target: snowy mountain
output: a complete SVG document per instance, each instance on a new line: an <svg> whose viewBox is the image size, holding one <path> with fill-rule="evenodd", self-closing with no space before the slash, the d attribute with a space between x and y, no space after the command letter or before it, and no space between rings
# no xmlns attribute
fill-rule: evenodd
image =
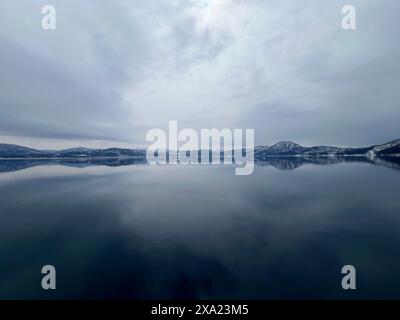
<svg viewBox="0 0 400 320"><path fill-rule="evenodd" d="M375 146L367 152L368 157L385 156L391 156L400 155L400 138L396 140L392 141L385 144Z"/></svg>
<svg viewBox="0 0 400 320"><path fill-rule="evenodd" d="M44 159L53 158L72 158L95 157L112 157L116 158L121 157L146 157L146 151L142 149L122 149L118 148L100 149L78 148L74 148L57 151L39 150L24 147L16 145L6 144L0 144L0 158L46 158Z"/></svg>
<svg viewBox="0 0 400 320"><path fill-rule="evenodd" d="M293 142L289 141L281 141L271 146L267 146L259 148L257 146L255 149L255 157L258 158L276 156L293 156L302 154L302 153L307 149L302 146Z"/></svg>
<svg viewBox="0 0 400 320"><path fill-rule="evenodd" d="M379 157L400 157L400 139L398 139L384 144L358 148L343 148L331 146L319 146L305 147L290 141L282 141L270 146L256 146L254 152L255 158L260 160L272 157L282 157L286 156L291 157L348 157L352 156L372 158ZM146 150L142 149L133 149L115 148L101 149L75 148L56 151L40 150L9 144L0 144L0 158L34 158L32 159L43 158L47 159L54 158L58 159L71 158L124 158L129 157L146 158Z"/></svg>
<svg viewBox="0 0 400 320"><path fill-rule="evenodd" d="M8 144L0 144L0 157L20 157L35 156L39 156L48 152L42 151L29 148L16 145Z"/></svg>
<svg viewBox="0 0 400 320"><path fill-rule="evenodd" d="M264 150L264 153L269 154L292 155L295 155L303 152L304 148L300 145L290 141L281 141Z"/></svg>
<svg viewBox="0 0 400 320"><path fill-rule="evenodd" d="M57 154L58 157L146 157L146 151L141 149L125 149L119 148L97 149L78 148L74 149L61 150Z"/></svg>
<svg viewBox="0 0 400 320"><path fill-rule="evenodd" d="M314 147L305 148L302 154L305 155L313 156L324 155L334 155L341 151L342 149L337 147L327 146L312 146Z"/></svg>
<svg viewBox="0 0 400 320"><path fill-rule="evenodd" d="M343 156L352 156L375 157L400 156L400 139L398 139L385 144L358 148L343 148L331 146L319 146L305 147L290 141L282 141L270 147L255 148L255 158L261 159L269 157L284 156L296 156L319 157L334 156L338 157Z"/></svg>

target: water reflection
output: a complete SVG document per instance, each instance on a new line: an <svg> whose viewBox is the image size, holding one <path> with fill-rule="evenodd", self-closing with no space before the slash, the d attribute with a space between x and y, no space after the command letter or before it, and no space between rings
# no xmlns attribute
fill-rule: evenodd
<svg viewBox="0 0 400 320"><path fill-rule="evenodd" d="M0 172L11 172L37 166L58 165L80 168L94 166L104 166L113 167L135 165L148 165L146 158L81 158L59 159L0 159ZM349 156L345 157L284 157L272 157L255 160L255 165L260 166L272 166L280 170L293 170L307 164L318 165L329 165L341 163L368 163L376 165L388 167L396 170L400 170L400 157L373 158ZM212 164L212 157L210 161Z"/></svg>
<svg viewBox="0 0 400 320"><path fill-rule="evenodd" d="M230 299L297 298L400 298L400 230L399 173L384 167L355 162L335 165L312 165L298 159L272 159L262 162L251 176L236 176L230 166L150 166L138 160L138 165L122 162L100 162L95 165L91 162L40 162L25 170L11 171L33 163L27 162L9 162L8 171L0 175L0 298L73 298L135 298L139 299L192 298ZM52 263L57 269L57 291L51 292L40 289L41 266ZM345 292L340 288L341 266L353 264L357 270L357 291Z"/></svg>

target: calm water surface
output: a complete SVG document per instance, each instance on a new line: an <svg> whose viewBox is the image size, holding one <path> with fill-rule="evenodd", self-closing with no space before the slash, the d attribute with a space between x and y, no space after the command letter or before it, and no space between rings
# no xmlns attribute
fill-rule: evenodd
<svg viewBox="0 0 400 320"><path fill-rule="evenodd" d="M0 299L17 298L135 298L139 299L190 298L218 299L339 298L400 298L400 171L361 163L343 163L328 166L305 165L293 170L279 170L271 166L256 166L253 176L234 176L234 168L230 166L166 166L156 167L140 164L121 167L98 166L75 168L58 165L38 166L21 170L0 173ZM57 290L49 292L41 289L41 267L48 263L57 268ZM341 267L348 263L357 268L357 290L349 292L341 289Z"/></svg>

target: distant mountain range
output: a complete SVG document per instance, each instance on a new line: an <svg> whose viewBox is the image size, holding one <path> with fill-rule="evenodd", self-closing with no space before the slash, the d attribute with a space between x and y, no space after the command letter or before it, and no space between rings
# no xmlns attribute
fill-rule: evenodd
<svg viewBox="0 0 400 320"><path fill-rule="evenodd" d="M270 146L259 146L255 147L254 155L257 160L265 160L275 157L305 157L309 158L318 157L363 157L371 159L377 157L400 157L400 139L398 139L384 144L365 147L353 148L343 148L332 146L319 146L305 147L290 141L282 141ZM48 150L39 150L11 144L0 144L0 158L11 159L21 158L26 159L57 159L80 158L126 158L130 157L139 158L146 158L146 150L142 149L132 149L116 148L100 149L78 148L68 149L56 151Z"/></svg>
<svg viewBox="0 0 400 320"><path fill-rule="evenodd" d="M140 149L129 149L117 148L99 149L79 148L75 148L56 151L48 150L38 150L10 144L0 144L0 158L8 158L50 159L54 158L58 159L75 158L109 158L132 157L146 157L146 150Z"/></svg>
<svg viewBox="0 0 400 320"><path fill-rule="evenodd" d="M387 143L368 147L350 148L343 148L332 146L319 146L305 147L290 141L282 141L270 146L257 146L255 149L255 158L260 159L265 159L270 157L285 156L319 157L334 156L338 157L347 156L362 156L370 158L377 157L400 157L400 139L398 139Z"/></svg>

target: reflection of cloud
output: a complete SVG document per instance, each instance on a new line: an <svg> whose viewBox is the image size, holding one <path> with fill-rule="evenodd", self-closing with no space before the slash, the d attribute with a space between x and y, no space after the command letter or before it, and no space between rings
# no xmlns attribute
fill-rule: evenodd
<svg viewBox="0 0 400 320"><path fill-rule="evenodd" d="M399 269L399 259L393 259L398 251L399 202L389 200L397 197L399 181L391 171L357 165L306 167L293 171L280 171L266 167L258 168L257 173L244 179L233 175L230 168L205 166L135 167L108 170L104 168L70 169L58 167L20 171L12 181L0 181L2 199L0 231L4 239L0 247L1 257L8 257L7 262L0 265L2 273L8 275L4 285L8 297L33 298L45 291L37 289L37 267L43 259L52 261L63 268L63 277L72 280L57 293L62 297L73 298L229 298L292 298L335 297L342 292L335 279L340 275L340 266L352 261L368 274L366 281L378 279L383 288L392 288L393 281L392 272ZM390 291L368 286L370 291L361 291L365 296L389 295ZM26 264L15 258L15 252L32 262ZM43 244L48 244L47 250L43 250Z"/></svg>

